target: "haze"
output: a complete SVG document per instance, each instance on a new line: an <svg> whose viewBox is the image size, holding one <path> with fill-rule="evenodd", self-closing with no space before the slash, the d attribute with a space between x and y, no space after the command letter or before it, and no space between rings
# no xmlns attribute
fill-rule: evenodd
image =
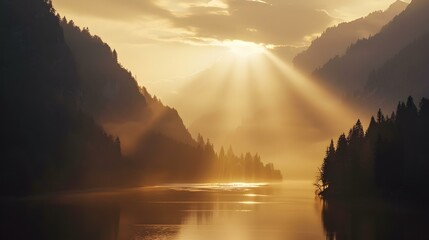
<svg viewBox="0 0 429 240"><path fill-rule="evenodd" d="M112 0L77 1L73 0L53 0L55 7L61 15L74 20L78 25L89 27L91 32L98 35L118 51L120 62L135 74L139 84L146 87L168 105L177 108L186 125L194 136L199 133L211 139L216 147L232 145L238 152L250 150L260 153L263 159L276 163L283 171L286 179L313 179L324 153L324 149L331 137L347 131L358 117L368 119L365 115L355 109L351 109L307 77L294 70L290 65L291 58L307 47L313 39L320 35L327 27L365 15L373 11L386 9L393 1L389 0L358 1L354 0L303 1L265 0L188 0L172 1L166 0L126 1Z"/></svg>

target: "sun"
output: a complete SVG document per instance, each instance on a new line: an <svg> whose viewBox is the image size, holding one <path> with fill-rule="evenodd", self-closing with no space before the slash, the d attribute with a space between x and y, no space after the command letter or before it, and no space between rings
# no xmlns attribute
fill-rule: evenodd
<svg viewBox="0 0 429 240"><path fill-rule="evenodd" d="M267 48L262 44L258 44L253 42L249 42L240 40L228 40L223 42L223 45L228 48L230 53L237 57L242 58L247 58L253 56L262 54L266 52Z"/></svg>

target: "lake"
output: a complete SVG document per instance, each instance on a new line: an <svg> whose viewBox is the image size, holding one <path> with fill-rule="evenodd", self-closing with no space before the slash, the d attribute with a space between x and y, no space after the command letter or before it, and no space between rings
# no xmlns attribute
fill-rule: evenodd
<svg viewBox="0 0 429 240"><path fill-rule="evenodd" d="M144 240L250 240L321 239L428 239L426 232L428 221L424 215L400 209L384 211L371 207L359 207L336 203L325 204L314 196L314 189L311 182L290 181L280 184L248 184L240 183L218 184L175 184L119 190L101 190L94 192L77 192L35 197L16 201L2 201L0 239L60 239L123 240L127 239Z"/></svg>

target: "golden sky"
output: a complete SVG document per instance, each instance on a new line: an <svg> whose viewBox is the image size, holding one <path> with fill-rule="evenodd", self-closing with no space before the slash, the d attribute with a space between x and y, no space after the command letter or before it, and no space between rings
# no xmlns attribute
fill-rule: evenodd
<svg viewBox="0 0 429 240"><path fill-rule="evenodd" d="M310 40L322 32L326 27L345 20L350 20L367 14L375 10L386 9L394 0L229 0L93 0L89 1L77 0L53 0L54 6L61 15L74 20L80 27L88 27L92 33L97 35L118 51L120 60L124 66L133 72L140 84L145 85L152 92L162 97L175 92L182 79L210 67L228 48L223 41L230 40L242 40L285 49L293 54L299 50L294 48L308 45Z"/></svg>
<svg viewBox="0 0 429 240"><path fill-rule="evenodd" d="M368 117L347 106L313 81L295 71L288 61L328 27L340 22L358 18L376 10L385 10L394 0L158 0L53 0L54 6L61 15L73 20L78 26L89 27L91 33L98 35L118 52L120 62L135 75L139 84L148 88L149 92L158 96L165 103L177 109L193 136L199 133L211 139L217 148L221 145L227 147L231 144L239 152L249 151L260 153L264 162L273 162L283 170L287 179L313 179L323 157L325 149L331 139L348 130L360 117L365 124Z"/></svg>

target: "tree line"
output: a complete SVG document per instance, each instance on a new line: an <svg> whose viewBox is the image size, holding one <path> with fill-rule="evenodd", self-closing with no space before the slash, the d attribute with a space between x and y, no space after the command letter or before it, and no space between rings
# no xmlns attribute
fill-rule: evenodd
<svg viewBox="0 0 429 240"><path fill-rule="evenodd" d="M128 176L133 175L137 178L132 182L147 182L151 183L170 182L235 182L239 181L250 182L271 182L282 181L282 175L280 171L274 168L272 163L263 164L258 154L253 155L249 153L236 155L231 146L226 152L222 146L218 154L214 149L214 147L210 140L204 140L200 134L197 139L197 145L193 146L164 137L158 133L152 132L141 138L135 151L125 157L132 169L127 169Z"/></svg>
<svg viewBox="0 0 429 240"><path fill-rule="evenodd" d="M386 116L380 109L376 117L372 117L368 128L365 133L359 120L350 130L347 136L343 133L339 138L336 145L331 141L320 169L316 184L318 193L324 198L337 197L379 197L395 201L416 200L423 200L426 195L427 175L429 168L429 100L424 98L420 101L419 108L415 105L413 98L409 97L406 102L399 102L396 111Z"/></svg>

